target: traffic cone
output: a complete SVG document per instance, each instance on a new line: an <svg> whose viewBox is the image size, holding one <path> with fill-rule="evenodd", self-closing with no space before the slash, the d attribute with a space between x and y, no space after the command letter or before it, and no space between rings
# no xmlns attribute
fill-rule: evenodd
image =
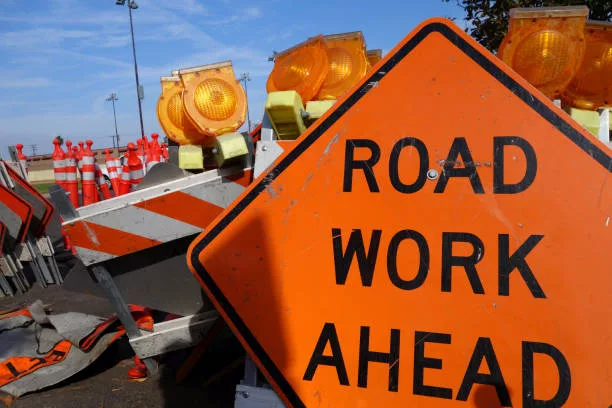
<svg viewBox="0 0 612 408"><path fill-rule="evenodd" d="M15 146L17 150L19 163L22 168L23 175L27 178L28 173L29 171L28 169L27 158L23 153L23 145L21 144L16 144Z"/></svg>
<svg viewBox="0 0 612 408"><path fill-rule="evenodd" d="M124 164L122 169L122 173L119 182L119 191L118 195L122 195L127 194L129 193L131 189L130 170L128 165L127 160L124 160Z"/></svg>
<svg viewBox="0 0 612 408"><path fill-rule="evenodd" d="M69 193L69 197L72 202L74 207L77 208L79 207L79 192L77 174L77 163L75 151L79 149L75 146L72 146L72 141L66 141L67 150L65 154L65 175L66 179L65 186L66 191Z"/></svg>
<svg viewBox="0 0 612 408"><path fill-rule="evenodd" d="M128 152L127 163L129 167L130 179L132 186L136 186L141 181L144 176L144 170L143 163L137 153L137 147L132 143L128 143Z"/></svg>
<svg viewBox="0 0 612 408"><path fill-rule="evenodd" d="M144 135L143 138L143 147L144 151L145 161L148 161L151 151L150 147L150 143L146 135Z"/></svg>
<svg viewBox="0 0 612 408"><path fill-rule="evenodd" d="M82 188L83 204L84 206L92 204L97 201L97 191L95 179L95 161L93 153L90 148L93 143L91 140L86 140L87 148L84 148L82 156L82 168L81 172Z"/></svg>
<svg viewBox="0 0 612 408"><path fill-rule="evenodd" d="M77 152L76 153L76 157L77 161L78 169L81 174L82 171L82 166L83 164L82 159L84 151L84 143L83 141L79 141L78 144L79 148Z"/></svg>
<svg viewBox="0 0 612 408"><path fill-rule="evenodd" d="M151 169L151 168L160 162L160 152L156 150L153 149L147 157L147 166L146 168L148 173Z"/></svg>
<svg viewBox="0 0 612 408"><path fill-rule="evenodd" d="M66 165L65 160L65 155L63 151L60 146L60 143L58 139L53 139L54 149L52 156L54 175L55 180L56 184L67 190L66 185L66 176L65 169Z"/></svg>
<svg viewBox="0 0 612 408"><path fill-rule="evenodd" d="M150 147L151 151L156 151L161 154L160 155L161 157L162 150L158 140L159 136L157 133L155 133L151 134L151 139Z"/></svg>
<svg viewBox="0 0 612 408"><path fill-rule="evenodd" d="M164 143L161 145L162 151L162 157L164 162L168 162L169 155L168 152L167 145L168 144Z"/></svg>
<svg viewBox="0 0 612 408"><path fill-rule="evenodd" d="M141 138L137 140L138 149L137 147L137 156L141 161L142 165L143 163L143 169L146 162L146 158L144 148L143 146L144 142L142 138Z"/></svg>
<svg viewBox="0 0 612 408"><path fill-rule="evenodd" d="M110 153L110 149L106 148L105 151L105 160L112 187L115 195L119 195L119 175L117 169L116 160L112 157Z"/></svg>
<svg viewBox="0 0 612 408"><path fill-rule="evenodd" d="M98 187L100 190L104 199L108 199L112 198L112 195L108 186L106 182L106 180L100 168L96 162L95 167L95 176L97 183Z"/></svg>

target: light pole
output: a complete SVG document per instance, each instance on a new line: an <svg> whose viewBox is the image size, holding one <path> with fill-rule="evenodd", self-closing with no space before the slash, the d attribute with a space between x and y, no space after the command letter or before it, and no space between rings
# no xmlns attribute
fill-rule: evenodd
<svg viewBox="0 0 612 408"><path fill-rule="evenodd" d="M119 147L119 138L117 126L116 116L115 103L118 99L117 94L113 92L106 99L106 101L112 101L114 119L115 131L115 135L113 138L113 148ZM116 139L116 146L115 143L115 137Z"/></svg>
<svg viewBox="0 0 612 408"><path fill-rule="evenodd" d="M247 71L247 73L242 73L239 79L244 84L245 94L247 101L247 116L248 128L249 134L251 131L251 125L248 100L247 82L252 80L251 79L250 75Z"/></svg>
<svg viewBox="0 0 612 408"><path fill-rule="evenodd" d="M136 56L134 35L132 15L132 9L136 9L139 7L134 0L127 0L128 9L129 13L131 35L133 56L134 62L134 66L136 85L138 104L140 124L141 130L141 137L145 136L144 129L142 112L141 101L141 88L139 82L137 63ZM121 6L125 4L126 0L116 0L115 3Z"/></svg>

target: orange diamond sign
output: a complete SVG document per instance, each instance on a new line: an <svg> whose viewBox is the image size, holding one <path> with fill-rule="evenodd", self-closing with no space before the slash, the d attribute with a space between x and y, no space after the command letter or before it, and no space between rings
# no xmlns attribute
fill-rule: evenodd
<svg viewBox="0 0 612 408"><path fill-rule="evenodd" d="M533 87L448 21L435 19L422 24L391 51L375 68L287 151L192 244L189 255L191 269L287 406L330 407L606 407L612 404L611 245L612 186L610 149L586 132Z"/></svg>

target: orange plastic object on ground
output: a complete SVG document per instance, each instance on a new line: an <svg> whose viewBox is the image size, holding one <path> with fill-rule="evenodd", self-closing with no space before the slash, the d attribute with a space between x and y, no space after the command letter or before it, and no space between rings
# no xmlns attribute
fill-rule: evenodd
<svg viewBox="0 0 612 408"><path fill-rule="evenodd" d="M534 87L448 20L434 19L422 23L379 62L380 70L372 71L310 127L193 242L187 255L190 267L217 308L288 407L412 407L424 408L503 407L608 407L612 401L611 304L612 152Z"/></svg>
<svg viewBox="0 0 612 408"><path fill-rule="evenodd" d="M510 10L509 29L498 50L498 57L506 63L547 96L552 99L560 96L580 66L585 51L584 30L588 8L584 6L569 6L567 7L519 8Z"/></svg>
<svg viewBox="0 0 612 408"><path fill-rule="evenodd" d="M213 144L215 136L236 131L244 122L246 117L247 103L244 89L236 78L230 61L179 70L179 76L184 88L183 95L183 106L189 120L199 131L210 137L199 144Z"/></svg>
<svg viewBox="0 0 612 408"><path fill-rule="evenodd" d="M266 87L268 92L295 90L301 97L304 105L315 97L319 91L329 71L329 62L327 52L327 47L322 36L317 36L280 53L276 55L274 67L268 78Z"/></svg>
<svg viewBox="0 0 612 408"><path fill-rule="evenodd" d="M329 66L329 70L321 87L316 98L318 100L336 100L341 96L366 74L368 67L368 62L366 54L364 37L361 32L348 33L323 36L327 47L327 53Z"/></svg>
<svg viewBox="0 0 612 408"><path fill-rule="evenodd" d="M612 23L608 22L590 21L586 25L585 32L586 50L582 65L568 86L563 96L564 102L576 108L594 110L604 106L612 106Z"/></svg>
<svg viewBox="0 0 612 408"><path fill-rule="evenodd" d="M188 118L184 109L183 100L183 86L178 76L160 78L162 92L157 103L157 114L158 120L167 137L171 140L181 145L190 144L199 144L205 140L207 136L198 131Z"/></svg>

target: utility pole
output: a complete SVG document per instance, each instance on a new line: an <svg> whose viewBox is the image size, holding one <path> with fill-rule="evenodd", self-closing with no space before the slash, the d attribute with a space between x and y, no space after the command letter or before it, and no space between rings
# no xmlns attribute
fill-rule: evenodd
<svg viewBox="0 0 612 408"><path fill-rule="evenodd" d="M113 138L113 148L119 147L119 137L118 133L116 116L115 103L118 99L117 94L113 92L106 99L106 101L111 101L112 103L114 119L115 131L115 135ZM116 146L115 143L115 137L116 139Z"/></svg>
<svg viewBox="0 0 612 408"><path fill-rule="evenodd" d="M239 79L244 84L245 94L247 101L247 118L248 128L249 134L251 131L251 123L249 109L248 99L247 82L252 80L251 79L250 75L247 71L247 73L242 73Z"/></svg>
<svg viewBox="0 0 612 408"><path fill-rule="evenodd" d="M30 144L29 147L31 148L32 152L32 156L36 156L38 152L38 145L36 144Z"/></svg>
<svg viewBox="0 0 612 408"><path fill-rule="evenodd" d="M137 64L135 46L134 34L132 14L132 9L136 9L139 7L134 0L127 0L127 3L129 15L132 46L133 55L136 86L136 91L138 102L139 115L141 132L141 137L144 138L144 129L142 112L141 99L142 94L141 87L139 81ZM116 0L114 4L123 6L126 2L126 0Z"/></svg>

